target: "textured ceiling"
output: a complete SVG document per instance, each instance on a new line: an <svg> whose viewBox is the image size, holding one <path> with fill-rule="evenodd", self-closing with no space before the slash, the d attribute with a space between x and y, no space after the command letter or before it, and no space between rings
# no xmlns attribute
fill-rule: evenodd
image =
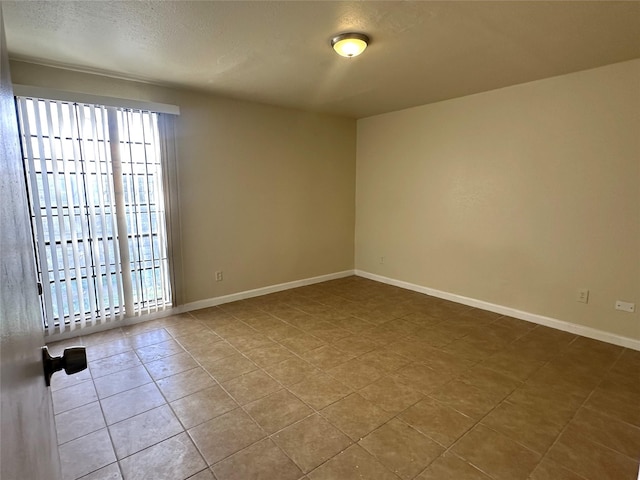
<svg viewBox="0 0 640 480"><path fill-rule="evenodd" d="M363 117L640 57L640 2L586 1L450 2L398 2L268 1L150 2L146 1L70 2L4 2L3 6L9 51L12 58L170 85L205 90L232 97L354 117ZM372 37L372 43L362 56L352 59L341 58L330 49L329 39L338 32L361 31Z"/></svg>

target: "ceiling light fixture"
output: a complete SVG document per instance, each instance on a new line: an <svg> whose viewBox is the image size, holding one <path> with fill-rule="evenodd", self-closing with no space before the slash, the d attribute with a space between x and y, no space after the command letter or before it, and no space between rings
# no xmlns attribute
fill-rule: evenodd
<svg viewBox="0 0 640 480"><path fill-rule="evenodd" d="M367 35L359 33L343 33L332 38L331 43L334 50L341 56L351 58L360 55L367 47L370 40Z"/></svg>

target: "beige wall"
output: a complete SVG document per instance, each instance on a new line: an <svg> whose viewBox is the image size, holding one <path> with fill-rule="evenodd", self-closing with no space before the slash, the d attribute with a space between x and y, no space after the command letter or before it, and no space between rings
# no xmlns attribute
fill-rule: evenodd
<svg viewBox="0 0 640 480"><path fill-rule="evenodd" d="M356 210L356 268L411 283L594 328L627 337L640 338L640 315L614 311L616 299L640 303L640 59L600 68L359 120L358 124ZM576 291L580 288L590 289L589 304L576 303Z"/></svg>
<svg viewBox="0 0 640 480"><path fill-rule="evenodd" d="M271 285L352 269L354 260L354 221L356 120L230 100L214 96L17 62L11 62L13 83L111 96L175 104L182 108L178 123L179 188L180 192L185 292L184 299L186 303ZM216 270L224 271L224 281L215 283L213 275Z"/></svg>

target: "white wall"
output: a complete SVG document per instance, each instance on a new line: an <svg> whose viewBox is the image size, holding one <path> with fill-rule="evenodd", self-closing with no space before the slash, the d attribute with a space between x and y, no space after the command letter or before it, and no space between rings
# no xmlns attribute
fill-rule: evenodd
<svg viewBox="0 0 640 480"><path fill-rule="evenodd" d="M356 210L356 268L371 273L640 340L640 315L614 311L615 299L640 303L640 59L369 118L358 120ZM580 288L590 289L589 304L576 303L576 292Z"/></svg>

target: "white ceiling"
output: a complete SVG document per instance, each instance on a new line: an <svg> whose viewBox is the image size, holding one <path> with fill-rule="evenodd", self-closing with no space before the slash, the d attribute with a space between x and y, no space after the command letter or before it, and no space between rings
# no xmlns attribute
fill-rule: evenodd
<svg viewBox="0 0 640 480"><path fill-rule="evenodd" d="M151 2L147 1L55 2L2 2L11 58L80 70L209 91L231 97L355 117L363 117L640 57L640 1L509 1L489 2L369 1L347 2L321 1L265 1ZM329 46L330 37L347 30L369 34L373 42L361 57L348 59L337 56Z"/></svg>

